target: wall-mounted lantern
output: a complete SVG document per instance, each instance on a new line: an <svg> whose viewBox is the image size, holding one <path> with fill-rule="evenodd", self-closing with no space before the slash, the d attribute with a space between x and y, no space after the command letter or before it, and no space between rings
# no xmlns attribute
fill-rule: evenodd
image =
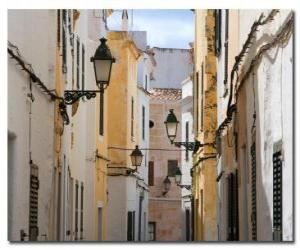
<svg viewBox="0 0 300 250"><path fill-rule="evenodd" d="M91 58L91 62L93 62L94 66L95 75L96 83L98 90L66 90L64 93L64 100L67 105L71 105L77 101L82 97L86 97L88 99L95 98L97 93L102 92L106 89L109 84L110 79L111 75L112 64L115 62L115 58L112 57L109 47L106 44L107 39L101 37L100 42L101 42L94 55L95 56Z"/></svg>

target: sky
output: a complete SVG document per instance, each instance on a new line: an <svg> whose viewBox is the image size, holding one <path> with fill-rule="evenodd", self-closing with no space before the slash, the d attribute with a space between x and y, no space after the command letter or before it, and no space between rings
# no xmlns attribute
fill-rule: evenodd
<svg viewBox="0 0 300 250"><path fill-rule="evenodd" d="M148 10L135 9L133 10L127 10L129 19L128 26L129 30L138 31L147 31L147 38L149 47L176 48L189 48L189 43L194 41L194 15L192 11L188 9L184 10L175 9L169 10L164 9ZM110 30L121 30L122 24L122 10L114 10L113 14L108 19L108 26Z"/></svg>

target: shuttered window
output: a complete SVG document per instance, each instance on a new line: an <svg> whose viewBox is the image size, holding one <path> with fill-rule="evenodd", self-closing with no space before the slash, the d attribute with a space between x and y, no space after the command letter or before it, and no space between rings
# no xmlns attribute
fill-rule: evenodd
<svg viewBox="0 0 300 250"><path fill-rule="evenodd" d="M235 241L239 240L239 230L238 209L238 179L237 170L236 173L230 173L227 179L228 189L228 202L227 200L228 208L228 234L227 240L231 241Z"/></svg>
<svg viewBox="0 0 300 250"><path fill-rule="evenodd" d="M225 21L225 38L224 47L225 51L224 66L224 83L226 86L228 79L228 46L229 24L229 11L227 8L226 12Z"/></svg>
<svg viewBox="0 0 300 250"><path fill-rule="evenodd" d="M30 163L30 193L29 222L29 241L36 241L39 233L38 230L38 195L39 185L38 170L38 166L34 164Z"/></svg>
<svg viewBox="0 0 300 250"><path fill-rule="evenodd" d="M142 106L142 137L144 141L145 139L145 106Z"/></svg>
<svg viewBox="0 0 300 250"><path fill-rule="evenodd" d="M78 211L79 213L78 208L78 203L79 187L78 182L76 179L75 190L75 240L78 240Z"/></svg>
<svg viewBox="0 0 300 250"><path fill-rule="evenodd" d="M273 154L273 239L276 241L282 241L282 152L283 151L279 150Z"/></svg>
<svg viewBox="0 0 300 250"><path fill-rule="evenodd" d="M154 163L153 161L149 161L148 176L148 185L150 186L154 186Z"/></svg>
<svg viewBox="0 0 300 250"><path fill-rule="evenodd" d="M62 10L62 72L65 73L67 72L67 10L63 9L65 10Z"/></svg>
<svg viewBox="0 0 300 250"><path fill-rule="evenodd" d="M198 133L199 129L199 72L196 72L196 87L195 91L196 101L195 106L196 104L196 117L195 115L196 119L196 133Z"/></svg>
<svg viewBox="0 0 300 250"><path fill-rule="evenodd" d="M204 94L204 66L202 62L201 67L201 131L205 130L204 129L204 97L205 99Z"/></svg>
<svg viewBox="0 0 300 250"><path fill-rule="evenodd" d="M156 222L149 222L148 224L149 240L150 241L155 241L156 239Z"/></svg>
<svg viewBox="0 0 300 250"><path fill-rule="evenodd" d="M134 241L135 239L135 211L128 211L127 224L127 241Z"/></svg>
<svg viewBox="0 0 300 250"><path fill-rule="evenodd" d="M86 89L85 88L85 47L82 43L82 55L81 66L82 64L81 76L82 80L81 78L82 90Z"/></svg>
<svg viewBox="0 0 300 250"><path fill-rule="evenodd" d="M133 140L134 134L134 100L132 96L131 103L131 136Z"/></svg>
<svg viewBox="0 0 300 250"><path fill-rule="evenodd" d="M84 186L82 182L81 184L81 193L80 208L80 238L82 241L83 237L83 210L84 194Z"/></svg>
<svg viewBox="0 0 300 250"><path fill-rule="evenodd" d="M176 160L168 160L168 175L169 177L173 177L175 176L178 165L178 161Z"/></svg>
<svg viewBox="0 0 300 250"><path fill-rule="evenodd" d="M188 142L189 140L189 122L187 121L185 125L185 141ZM185 152L185 160L188 161L189 159L189 152L187 149Z"/></svg>
<svg viewBox="0 0 300 250"><path fill-rule="evenodd" d="M60 48L60 44L61 28L61 11L59 10L57 10L57 44Z"/></svg>
<svg viewBox="0 0 300 250"><path fill-rule="evenodd" d="M257 207L256 200L256 144L254 141L251 146L251 216L252 234L252 240L255 241L257 240L257 226L256 219L257 221L256 208Z"/></svg>
<svg viewBox="0 0 300 250"><path fill-rule="evenodd" d="M77 50L76 57L76 84L78 90L80 87L80 41L78 36L77 39L77 48L76 52Z"/></svg>
<svg viewBox="0 0 300 250"><path fill-rule="evenodd" d="M215 9L215 52L217 56L219 56L221 52L221 47L222 41L221 37L222 25L222 11L221 9L217 9L216 11Z"/></svg>

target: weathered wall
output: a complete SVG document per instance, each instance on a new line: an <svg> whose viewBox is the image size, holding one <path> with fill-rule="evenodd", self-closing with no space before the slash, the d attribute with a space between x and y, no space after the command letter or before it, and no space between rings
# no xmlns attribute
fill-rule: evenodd
<svg viewBox="0 0 300 250"><path fill-rule="evenodd" d="M32 85L32 92L34 99L33 103L26 95L30 93L29 84L29 78L28 74L21 70L14 60L8 56L8 174L8 240L15 241L20 241L20 230L23 229L28 235L29 225L29 195L30 173L29 156L30 150L33 163L38 165L39 177L40 183L38 203L38 217L39 235L38 240L47 240L51 231L51 224L50 213L52 202L52 195L54 176L54 129L53 125L54 113L54 102L50 101L48 96L41 92L34 82ZM8 10L8 40L19 48L20 53L27 62L31 64L36 74L45 84L50 89L54 89L55 69L55 23L56 18L54 10ZM29 128L29 121L30 105L31 107L31 129ZM39 34L29 36L28 34Z"/></svg>
<svg viewBox="0 0 300 250"><path fill-rule="evenodd" d="M149 160L154 162L154 186L150 186L149 203L149 222L156 222L156 241L180 241L184 240L183 233L184 228L183 221L183 217L181 209L181 190L175 183L175 177L169 177L171 184L170 190L163 196L164 189L163 182L168 174L168 160L178 160L179 165L181 161L181 152L171 144L167 136L164 122L169 111L172 107L179 121L181 120L181 106L179 101L158 100L152 99L150 101L150 120L154 121L154 126L150 130L150 148L155 149L169 149L175 151L149 151ZM177 130L177 139L174 141L179 141L181 137L181 123L180 123ZM175 220L171 219L173 218L178 218Z"/></svg>

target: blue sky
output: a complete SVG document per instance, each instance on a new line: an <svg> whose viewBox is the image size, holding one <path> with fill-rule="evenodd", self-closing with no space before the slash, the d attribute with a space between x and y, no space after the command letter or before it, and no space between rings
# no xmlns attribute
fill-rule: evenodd
<svg viewBox="0 0 300 250"><path fill-rule="evenodd" d="M147 10L136 9L132 10L128 10L129 21L128 25L130 30L147 31L148 46L155 47L184 48L189 48L189 42L193 42L194 38L194 21L193 12L188 9L184 10L174 9L169 10L161 9ZM109 29L114 30L121 30L121 20L122 10L115 10L113 14L108 18L108 25Z"/></svg>

